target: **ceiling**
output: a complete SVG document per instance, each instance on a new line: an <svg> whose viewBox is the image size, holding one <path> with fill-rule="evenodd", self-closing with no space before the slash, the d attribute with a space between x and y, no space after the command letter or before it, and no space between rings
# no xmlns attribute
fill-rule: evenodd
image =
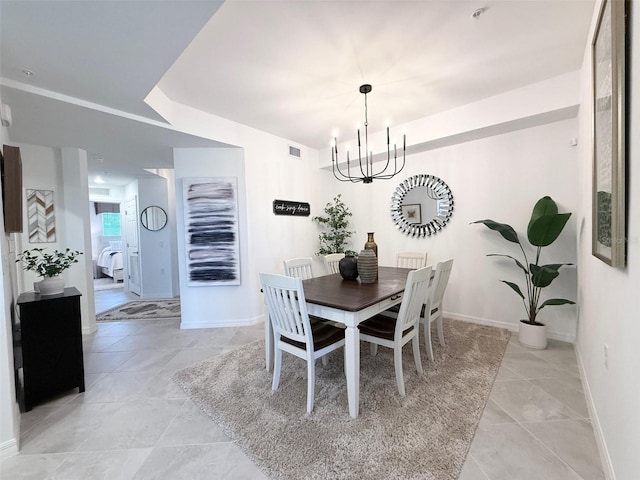
<svg viewBox="0 0 640 480"><path fill-rule="evenodd" d="M354 138L357 123L364 124L364 99L357 89L363 82L374 85L368 97L369 129L381 131L386 121L398 125L580 68L594 6L594 0L423 1L261 1L257 0L199 1L0 1L0 68L2 101L12 107L14 121L9 133L11 141L50 146L72 146L88 150L90 173L107 172L111 180L130 178L146 168L166 168L172 165L170 147L219 146L218 142L176 132L143 100L156 84L170 99L314 148L326 148L334 133L343 139ZM485 11L476 19L472 14L481 8ZM28 78L22 70L34 71Z"/></svg>

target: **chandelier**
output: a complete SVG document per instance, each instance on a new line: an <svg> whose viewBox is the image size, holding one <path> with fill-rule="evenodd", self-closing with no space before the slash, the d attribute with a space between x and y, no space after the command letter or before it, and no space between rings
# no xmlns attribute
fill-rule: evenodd
<svg viewBox="0 0 640 480"><path fill-rule="evenodd" d="M373 151L369 150L368 137L368 125L367 94L373 90L371 84L364 84L359 87L360 93L364 94L365 117L364 130L364 159L362 155L362 147L360 133L360 129L357 130L358 154L358 167L354 166L354 170L355 174L352 174L349 150L346 153L346 172L340 169L338 161L337 137L334 137L331 149L332 155L332 168L335 178L341 181L355 183L362 182L366 184L371 183L375 179L390 179L400 172L404 168L405 162L406 140L406 134L403 134L402 157L402 164L398 169L397 154L397 149L395 141L393 147L393 172L387 170L391 162L391 147L389 137L389 126L386 127L387 159L384 168L374 173L373 156Z"/></svg>

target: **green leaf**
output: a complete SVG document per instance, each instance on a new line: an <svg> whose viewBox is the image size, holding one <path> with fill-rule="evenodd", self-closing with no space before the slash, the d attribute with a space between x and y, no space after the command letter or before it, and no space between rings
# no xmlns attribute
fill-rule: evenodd
<svg viewBox="0 0 640 480"><path fill-rule="evenodd" d="M503 254L487 254L487 256L505 257L514 260L515 263L522 269L524 273L528 275L530 273L529 272L523 264L517 259L509 255Z"/></svg>
<svg viewBox="0 0 640 480"><path fill-rule="evenodd" d="M524 300L525 298L518 285L512 282L507 281L503 280L499 280L502 282L506 284L510 287Z"/></svg>
<svg viewBox="0 0 640 480"><path fill-rule="evenodd" d="M541 266L533 264L530 264L531 277L533 285L537 287L542 288L546 287L551 284L554 279L559 275L559 268L565 264L553 264Z"/></svg>
<svg viewBox="0 0 640 480"><path fill-rule="evenodd" d="M540 306L538 310L540 310L546 306L562 305L569 304L575 304L575 302L565 299L556 298L552 299L549 299L544 302Z"/></svg>
<svg viewBox="0 0 640 480"><path fill-rule="evenodd" d="M515 243L520 243L516 232L510 225L506 224L499 223L489 219L481 220L470 223L482 223L490 229L496 231L501 234L503 238L510 242Z"/></svg>
<svg viewBox="0 0 640 480"><path fill-rule="evenodd" d="M545 196L536 202L532 211L531 217L528 228L539 218L546 215L554 215L558 214L558 210L557 205L549 196Z"/></svg>
<svg viewBox="0 0 640 480"><path fill-rule="evenodd" d="M554 242L559 236L572 213L559 214L558 209L556 204L549 196L545 196L538 201L533 209L527 230L527 236L530 243L535 246L542 247L547 246Z"/></svg>
<svg viewBox="0 0 640 480"><path fill-rule="evenodd" d="M527 234L529 242L533 245L539 247L544 247L549 245L555 241L558 237L571 216L571 213L564 213L566 214L549 215L538 218L528 229Z"/></svg>

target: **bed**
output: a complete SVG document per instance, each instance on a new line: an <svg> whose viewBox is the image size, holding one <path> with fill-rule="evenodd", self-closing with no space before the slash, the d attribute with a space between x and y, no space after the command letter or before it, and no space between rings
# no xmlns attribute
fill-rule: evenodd
<svg viewBox="0 0 640 480"><path fill-rule="evenodd" d="M123 281L123 269L122 242L115 241L109 242L109 246L104 248L100 253L97 258L96 264L99 272L106 276L113 278L114 283L116 282Z"/></svg>

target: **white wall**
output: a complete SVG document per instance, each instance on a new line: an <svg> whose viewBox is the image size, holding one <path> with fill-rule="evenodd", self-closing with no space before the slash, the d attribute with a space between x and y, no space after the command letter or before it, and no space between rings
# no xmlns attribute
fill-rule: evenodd
<svg viewBox="0 0 640 480"><path fill-rule="evenodd" d="M582 140L579 152L580 175L579 209L576 220L579 228L577 239L579 270L578 291L580 306L577 348L590 404L594 429L599 440L607 478L622 480L637 479L640 471L640 410L637 403L640 398L640 376L637 369L640 364L640 323L638 319L640 283L640 196L637 191L640 184L640 62L640 4L632 1L631 26L632 57L628 62L630 77L627 99L630 103L628 165L627 268L612 268L591 255L592 208L591 199L592 190L591 71L590 45L586 46L581 79L581 93L580 136ZM600 2L596 2L592 26L593 31ZM608 345L608 367L604 361L604 344Z"/></svg>
<svg viewBox="0 0 640 480"><path fill-rule="evenodd" d="M89 202L88 191L88 178L87 155L86 151L76 148L62 148L61 151L63 187L60 191L64 200L63 209L64 216L61 220L57 230L61 233L63 243L62 247L84 252L78 259L77 263L65 271L66 286L75 286L81 293L80 303L82 330L84 334L94 332L97 328L95 318L95 303L93 285L93 269L91 255L91 237L89 215L86 206Z"/></svg>
<svg viewBox="0 0 640 480"><path fill-rule="evenodd" d="M3 219L0 223L0 248L1 262L0 289L2 293L0 297L0 315L3 320L0 331L0 460L7 456L17 453L20 423L20 417L15 394L13 353L11 320L17 288L17 282L15 276L15 234L6 234L4 230L4 222ZM12 145L9 139L8 129L0 126L0 146L7 144ZM2 198L0 194L0 208L2 204Z"/></svg>
<svg viewBox="0 0 640 480"><path fill-rule="evenodd" d="M500 124L496 131L515 131L410 155L406 169L395 180L353 185L336 181L331 172L314 168L325 163L324 153L302 148L303 159L288 158L286 140L160 98L156 107L169 118L175 128L206 135L219 141L242 146L244 154L247 206L247 229L250 245L248 257L251 267L251 288L246 292L251 311L227 317L251 321L262 313L257 276L260 271L282 272L282 260L298 256L311 256L317 249L319 228L309 218L275 217L271 211L273 199L307 201L311 203L311 217L320 214L324 205L339 192L353 213L352 224L356 232L351 246L356 250L362 249L368 231L375 231L382 264L394 265L396 252L402 250L428 250L432 261L452 257L457 258L444 308L453 316L517 329L518 320L523 317L523 308L517 297L498 281L504 274L516 275L512 266L485 257L485 253L508 251L509 246L482 226L468 226L470 221L488 217L511 224L520 232L524 232L535 200L550 194L564 211L576 211L576 148L569 145L569 139L577 136L577 121L573 119L526 128L528 118L534 126L544 120L544 108L552 112L546 119L566 116L568 111L576 112L578 74L569 74L440 115L442 135L460 140L462 131L490 129ZM415 173L429 173L442 177L453 190L457 207L451 223L442 233L427 239L413 240L397 232L390 219L389 206L392 189L403 179ZM551 336L566 340L575 339L576 319L575 306L545 308L542 315L548 322ZM177 179L186 176L217 176L220 165L213 157L196 165L191 148L175 153ZM573 218L559 240L550 250L548 261L574 262L576 258L574 239L576 227ZM566 269L554 284L554 295L576 298L576 270ZM419 132L410 142L437 142L430 133ZM461 274L469 268L480 273L483 280ZM429 124L429 118L414 123L417 129ZM180 237L181 223L178 219L178 242L184 241ZM316 256L316 271L323 271ZM186 294L181 276L181 297Z"/></svg>
<svg viewBox="0 0 640 480"><path fill-rule="evenodd" d="M196 149L174 149L174 157L176 201L176 220L179 233L177 239L179 266L181 309L181 328L195 328L249 324L257 321L257 312L251 310L251 299L256 293L251 291L252 287L250 263L248 255L250 240L247 227L247 210L243 152L240 148L228 149L198 148ZM188 286L188 274L186 266L186 242L183 193L184 179L190 177L237 177L238 226L240 285L218 286Z"/></svg>
<svg viewBox="0 0 640 480"><path fill-rule="evenodd" d="M81 293L82 326L85 333L95 330L95 312L93 292L89 287L92 278L91 243L88 210L83 206L88 205L86 162L86 152L79 149L60 149L23 144L18 144L21 152L23 177L23 210L24 228L21 234L16 235L16 248L18 252L37 247L50 251L70 248L84 253L74 265L63 273L66 286L75 286ZM35 189L52 190L54 194L54 210L56 221L56 241L51 243L41 243L33 244L29 242L27 220L26 189ZM34 281L41 279L35 274L18 268L18 278L19 292L32 291ZM68 198L65 203L65 194Z"/></svg>
<svg viewBox="0 0 640 480"><path fill-rule="evenodd" d="M277 137L259 132L248 132L244 149L174 149L174 160L176 183L176 213L178 229L177 241L180 264L180 289L183 329L207 326L241 325L263 320L263 305L260 293L259 272L283 273L283 259L303 256L313 256L318 247L318 229L310 218L320 213L326 202L332 199L333 191L329 174L316 168L316 158L302 160L287 156L287 142ZM185 244L182 196L182 177L210 177L234 176L238 178L239 202L241 286L187 287L184 259ZM305 201L311 204L311 215L307 217L275 216L272 211L273 199ZM315 256L314 269L320 274L323 267Z"/></svg>
<svg viewBox="0 0 640 480"><path fill-rule="evenodd" d="M150 231L144 228L138 220L140 261L141 269L141 298L145 299L160 298L173 298L172 274L173 258L178 255L173 245L171 231L166 227L158 231ZM167 180L161 176L152 178L142 178L137 180L138 196L138 219L146 207L153 206L159 206L167 213L169 201L168 197Z"/></svg>
<svg viewBox="0 0 640 480"><path fill-rule="evenodd" d="M575 212L577 207L576 162L576 148L569 145L569 139L577 136L578 120L572 119L455 145L410 156L404 171L392 180L378 180L369 185L347 183L343 187L343 197L349 206L355 206L354 224L357 231L355 246L359 251L367 240L366 232L374 231L381 264L394 266L398 251L427 251L430 265L454 257L454 266L445 298L445 310L450 317L497 325L516 330L525 312L519 297L497 280L506 279L523 284L522 275L512 262L485 257L489 253L505 253L519 256L519 249L482 225L470 225L472 221L488 218L512 225L526 245L526 229L533 205L542 196L549 195L557 202L561 211ZM396 229L390 215L391 196L399 183L413 174L432 174L444 180L451 189L454 197L454 212L448 225L435 235L419 239L407 236ZM571 341L575 338L576 318L575 307L545 307L539 319L547 324L550 336ZM576 262L575 236L576 224L572 217L557 242L543 251L542 261L546 263ZM547 290L546 295L576 299L576 270L570 267L560 271L561 275Z"/></svg>

